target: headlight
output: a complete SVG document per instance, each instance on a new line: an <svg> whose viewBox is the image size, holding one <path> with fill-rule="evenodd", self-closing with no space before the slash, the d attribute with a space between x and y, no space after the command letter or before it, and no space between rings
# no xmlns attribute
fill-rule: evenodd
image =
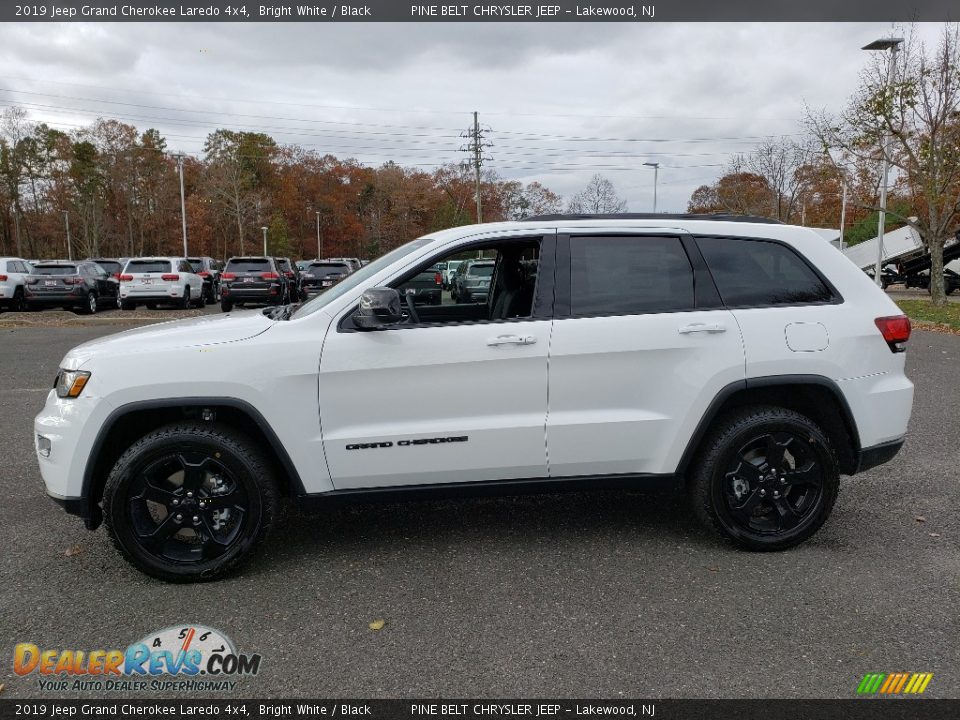
<svg viewBox="0 0 960 720"><path fill-rule="evenodd" d="M54 386L58 397L63 398L76 398L81 394L91 375L89 371L77 371L60 370Z"/></svg>

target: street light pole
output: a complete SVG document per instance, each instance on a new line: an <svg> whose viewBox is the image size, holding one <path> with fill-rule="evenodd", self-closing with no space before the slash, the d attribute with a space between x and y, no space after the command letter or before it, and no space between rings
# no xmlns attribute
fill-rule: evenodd
<svg viewBox="0 0 960 720"><path fill-rule="evenodd" d="M845 249L844 242L845 218L847 201L847 185L845 177L842 182L842 197L840 221L840 233L839 248L842 253Z"/></svg>
<svg viewBox="0 0 960 720"><path fill-rule="evenodd" d="M882 287L882 280L881 273L884 249L883 245L885 228L885 222L889 168L889 148L890 134L885 131L882 146L883 158L880 206L878 216L878 245L874 279L877 285ZM896 56L900 46L903 42L903 38L885 38L873 42L862 48L864 50L890 50L890 56L887 80L887 89L893 88L896 64Z"/></svg>
<svg viewBox="0 0 960 720"><path fill-rule="evenodd" d="M659 163L654 163L648 162L643 165L654 169L653 203L653 213L657 213L657 193L658 175Z"/></svg>
<svg viewBox="0 0 960 720"><path fill-rule="evenodd" d="M268 230L267 226L262 226L261 229L263 232L263 252L264 256L267 256L267 230Z"/></svg>
<svg viewBox="0 0 960 720"><path fill-rule="evenodd" d="M70 231L69 218L69 212L64 210L66 233L66 237L68 260L72 260L72 247Z"/></svg>
<svg viewBox="0 0 960 720"><path fill-rule="evenodd" d="M317 259L319 260L323 259L322 244L321 236L320 217L320 212L316 211L317 242Z"/></svg>
<svg viewBox="0 0 960 720"><path fill-rule="evenodd" d="M178 164L182 222L182 228L183 250L184 257L188 256L187 235L187 229L185 209L184 175L183 160L183 153L176 155Z"/></svg>

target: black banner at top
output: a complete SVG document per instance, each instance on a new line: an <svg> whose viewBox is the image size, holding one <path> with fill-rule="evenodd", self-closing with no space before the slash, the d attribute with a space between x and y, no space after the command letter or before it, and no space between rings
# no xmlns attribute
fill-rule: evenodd
<svg viewBox="0 0 960 720"><path fill-rule="evenodd" d="M634 3L615 0L553 0L512 3L412 2L401 0L367 0L361 3L328 2L324 0L248 2L244 0L91 0L52 0L29 3L5 0L0 6L0 21L59 22L529 22L656 22L689 21L738 22L761 21L814 22L827 21L950 21L960 19L960 4L955 0L652 0Z"/></svg>

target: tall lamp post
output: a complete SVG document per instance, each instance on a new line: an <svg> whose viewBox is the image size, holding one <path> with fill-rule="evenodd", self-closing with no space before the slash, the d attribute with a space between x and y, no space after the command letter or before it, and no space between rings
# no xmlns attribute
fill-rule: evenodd
<svg viewBox="0 0 960 720"><path fill-rule="evenodd" d="M183 157L183 153L177 155L179 178L181 204L182 226L183 253L186 258L188 254L187 239L187 227L185 209L184 176Z"/></svg>
<svg viewBox="0 0 960 720"><path fill-rule="evenodd" d="M267 256L267 230L268 230L267 226L262 226L261 229L263 233L263 252L264 256Z"/></svg>
<svg viewBox="0 0 960 720"><path fill-rule="evenodd" d="M883 161L881 190L878 226L878 245L874 279L877 285L882 287L881 273L884 249L883 244L884 238L889 166L889 133L885 132L882 143ZM892 88L893 84L896 65L896 57L904 38L883 38L874 41L862 48L862 50L873 51L878 50L883 51L890 50L887 83L887 89Z"/></svg>
<svg viewBox="0 0 960 720"><path fill-rule="evenodd" d="M317 259L322 261L323 255L321 234L320 217L320 211L315 211L316 217L317 239Z"/></svg>
<svg viewBox="0 0 960 720"><path fill-rule="evenodd" d="M658 175L659 163L651 162L646 162L643 166L652 167L654 170L653 203L653 213L657 213L657 187Z"/></svg>
<svg viewBox="0 0 960 720"><path fill-rule="evenodd" d="M69 211L64 211L66 231L66 239L68 260L72 260L72 247L70 230L69 219Z"/></svg>

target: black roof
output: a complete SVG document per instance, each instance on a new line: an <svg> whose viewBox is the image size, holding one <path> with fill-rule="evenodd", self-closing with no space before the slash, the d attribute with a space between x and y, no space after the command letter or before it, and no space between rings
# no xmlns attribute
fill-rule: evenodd
<svg viewBox="0 0 960 720"><path fill-rule="evenodd" d="M780 221L766 217L725 213L694 214L638 213L613 213L609 214L561 214L541 215L524 218L521 221L560 221L583 220L694 220L740 222L767 224L784 224Z"/></svg>

